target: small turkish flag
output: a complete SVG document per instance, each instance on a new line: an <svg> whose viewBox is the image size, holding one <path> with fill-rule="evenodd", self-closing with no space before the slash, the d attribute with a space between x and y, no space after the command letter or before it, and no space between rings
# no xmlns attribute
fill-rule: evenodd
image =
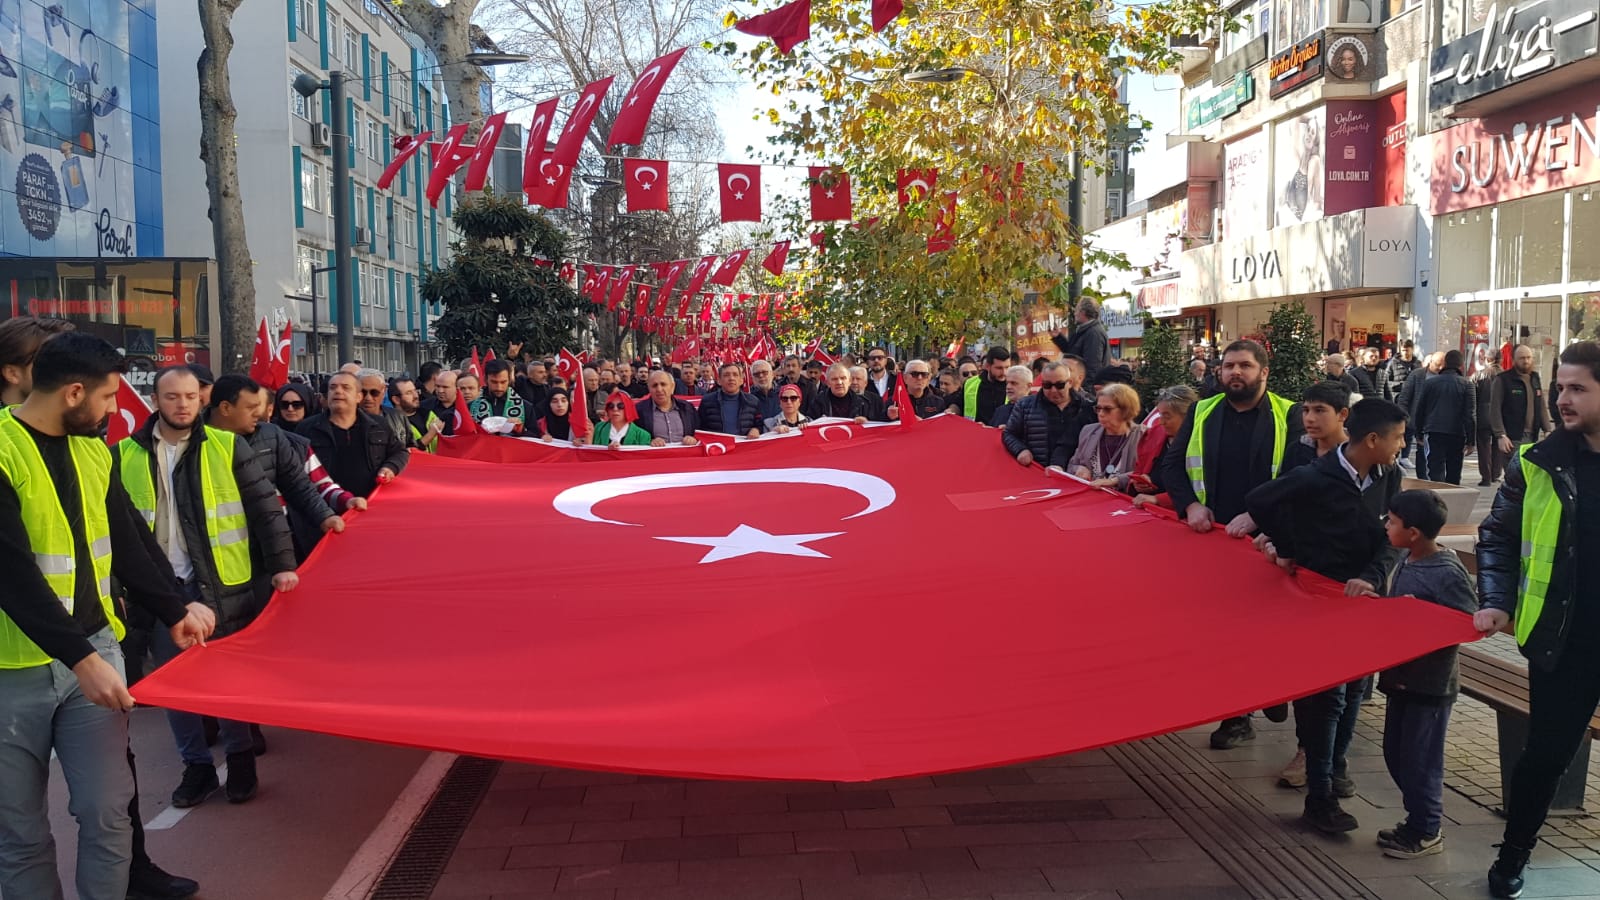
<svg viewBox="0 0 1600 900"><path fill-rule="evenodd" d="M488 172L497 148L507 114L503 112L491 116L485 121L477 138L476 145L464 184L465 191L482 191L486 182Z"/></svg>
<svg viewBox="0 0 1600 900"><path fill-rule="evenodd" d="M615 310L625 299L637 266L631 265L622 268L613 278L611 290L607 305L608 309Z"/></svg>
<svg viewBox="0 0 1600 900"><path fill-rule="evenodd" d="M474 345L471 349L471 353L468 365L468 372L474 376L482 382L484 375L483 368L480 358L478 348Z"/></svg>
<svg viewBox="0 0 1600 900"><path fill-rule="evenodd" d="M779 276L783 274L791 242L786 240L777 241L761 265L774 276Z"/></svg>
<svg viewBox="0 0 1600 900"><path fill-rule="evenodd" d="M771 38L783 54L788 55L797 44L810 38L810 0L794 0L769 12L737 22L734 27L738 31L755 36Z"/></svg>
<svg viewBox="0 0 1600 900"><path fill-rule="evenodd" d="M896 408L902 429L908 430L914 427L917 417L913 401L909 394L905 378L896 378L896 385L893 404Z"/></svg>
<svg viewBox="0 0 1600 900"><path fill-rule="evenodd" d="M581 298L588 299L593 302L592 296L597 284L598 275L595 266L585 263L583 267L583 278L578 291Z"/></svg>
<svg viewBox="0 0 1600 900"><path fill-rule="evenodd" d="M106 439L108 445L114 445L141 428L152 412L143 398L124 376L119 375L119 381L115 412L108 417Z"/></svg>
<svg viewBox="0 0 1600 900"><path fill-rule="evenodd" d="M607 301L611 280L615 270L613 266L605 266L598 269L596 283L591 293L590 300L597 305L603 304Z"/></svg>
<svg viewBox="0 0 1600 900"><path fill-rule="evenodd" d="M575 264L571 262L566 262L561 265L559 271L559 279L570 286L571 286L576 276L577 268Z"/></svg>
<svg viewBox="0 0 1600 900"><path fill-rule="evenodd" d="M688 48L684 47L667 54L655 60L643 70L622 101L607 142L608 149L619 144L642 144L652 110L665 83Z"/></svg>
<svg viewBox="0 0 1600 900"><path fill-rule="evenodd" d="M564 348L557 354L556 367L556 373L570 384L581 372L582 365L576 354Z"/></svg>
<svg viewBox="0 0 1600 900"><path fill-rule="evenodd" d="M636 315L647 315L649 312L652 290L650 285L640 284L635 289L634 311Z"/></svg>
<svg viewBox="0 0 1600 900"><path fill-rule="evenodd" d="M709 283L726 287L731 286L750 253L750 249L742 249L729 254L721 263L709 279Z"/></svg>
<svg viewBox="0 0 1600 900"><path fill-rule="evenodd" d="M880 32L890 23L902 13L904 8L903 0L872 0L871 6L872 26L874 32Z"/></svg>
<svg viewBox="0 0 1600 900"><path fill-rule="evenodd" d="M567 379L569 386L570 403L569 422L575 435L580 436L588 436L590 423L587 411L587 398L582 382L582 363L579 358L566 348L562 348L558 356L557 371Z"/></svg>
<svg viewBox="0 0 1600 900"><path fill-rule="evenodd" d="M847 173L835 168L814 166L809 168L811 215L811 221L849 220L852 215L852 203L849 177Z"/></svg>
<svg viewBox="0 0 1600 900"><path fill-rule="evenodd" d="M1086 489L1081 482L1073 482L1066 486L1051 488L1038 488L1019 490L1014 488L946 494L945 496L956 509L963 511L979 511L1026 505L1067 496L1076 496Z"/></svg>
<svg viewBox="0 0 1600 900"><path fill-rule="evenodd" d="M768 320L771 294L762 293L758 297L758 302L756 314L756 318L758 322L764 322Z"/></svg>
<svg viewBox="0 0 1600 900"><path fill-rule="evenodd" d="M923 201L930 195L937 183L937 169L900 169L897 174L897 191L899 207L902 209L910 203Z"/></svg>
<svg viewBox="0 0 1600 900"><path fill-rule="evenodd" d="M267 385L271 390L275 391L289 382L290 356L292 352L292 324L286 320L275 348L273 363L273 384Z"/></svg>
<svg viewBox="0 0 1600 900"><path fill-rule="evenodd" d="M725 223L737 221L761 221L761 166L722 163L718 165L719 190L721 203L721 221Z"/></svg>
<svg viewBox="0 0 1600 900"><path fill-rule="evenodd" d="M933 230L927 242L927 252L931 255L951 249L955 244L954 225L956 212L957 192L947 192L942 203L935 211Z"/></svg>
<svg viewBox="0 0 1600 900"><path fill-rule="evenodd" d="M734 449L737 439L736 435L701 430L697 430L694 435L706 456L718 456L727 454Z"/></svg>
<svg viewBox="0 0 1600 900"><path fill-rule="evenodd" d="M657 317L664 317L667 315L668 297L665 288L658 290L655 300L653 315ZM687 302L688 295L684 294L684 302Z"/></svg>
<svg viewBox="0 0 1600 900"><path fill-rule="evenodd" d="M548 159L547 144L550 127L560 99L556 96L539 103L535 110L529 128L523 167L523 189L529 204L551 208L566 205L570 174L564 167L556 166Z"/></svg>
<svg viewBox="0 0 1600 900"><path fill-rule="evenodd" d="M456 400L453 408L454 420L452 434L458 436L477 434L479 430L476 422L470 414L465 396L458 390L456 394Z"/></svg>
<svg viewBox="0 0 1600 900"><path fill-rule="evenodd" d="M568 117L551 158L556 163L570 170L576 163L584 142L601 103L615 76L608 76L586 85Z"/></svg>
<svg viewBox="0 0 1600 900"><path fill-rule="evenodd" d="M249 371L249 376L258 383L266 386L275 379L274 363L276 344L269 331L267 319L263 316L259 322L257 338L253 350L252 360ZM277 385L272 385L272 389L276 389Z"/></svg>
<svg viewBox="0 0 1600 900"><path fill-rule="evenodd" d="M624 177L627 206L630 213L648 210L668 211L667 185L668 161L630 158L624 160Z"/></svg>
<svg viewBox="0 0 1600 900"><path fill-rule="evenodd" d="M425 194L431 206L437 207L438 200L450 178L473 156L474 148L464 143L468 123L461 123L451 128L442 144L438 145L434 155L433 166L426 189Z"/></svg>
<svg viewBox="0 0 1600 900"><path fill-rule="evenodd" d="M387 190L403 168L419 151L431 136L433 132L429 131L418 135L404 135L396 137L393 143L393 157L384 170L376 184L378 189Z"/></svg>
<svg viewBox="0 0 1600 900"><path fill-rule="evenodd" d="M700 291L704 286L711 272L711 267L717 262L718 256L710 255L704 257L697 263L686 288L686 293L692 295Z"/></svg>
<svg viewBox="0 0 1600 900"><path fill-rule="evenodd" d="M954 358L958 356L964 348L965 341L963 336L951 342L946 349L944 356L948 358Z"/></svg>
<svg viewBox="0 0 1600 900"><path fill-rule="evenodd" d="M689 260L679 260L666 263L656 263L656 270L659 281L659 290L658 303L664 306L670 302L674 290L683 272L689 264Z"/></svg>
<svg viewBox="0 0 1600 900"><path fill-rule="evenodd" d="M832 423L818 426L813 426L806 429L807 436L811 443L822 444L851 442L863 439L867 432L864 426L854 421L836 421ZM827 389L823 387L818 389L826 394Z"/></svg>

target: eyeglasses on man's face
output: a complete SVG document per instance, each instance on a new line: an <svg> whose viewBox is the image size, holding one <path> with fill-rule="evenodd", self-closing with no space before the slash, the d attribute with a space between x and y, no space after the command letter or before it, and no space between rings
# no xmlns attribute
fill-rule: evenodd
<svg viewBox="0 0 1600 900"><path fill-rule="evenodd" d="M884 361L888 358L884 355L878 354L868 355L867 359L870 361Z"/></svg>
<svg viewBox="0 0 1600 900"><path fill-rule="evenodd" d="M362 396L371 397L381 397L384 393L384 389L362 389L360 392Z"/></svg>
<svg viewBox="0 0 1600 900"><path fill-rule="evenodd" d="M1041 388L1048 390L1065 390L1068 386L1068 381L1040 381Z"/></svg>
<svg viewBox="0 0 1600 900"><path fill-rule="evenodd" d="M905 373L905 377L912 378L929 378L931 373L920 371L909 371Z"/></svg>

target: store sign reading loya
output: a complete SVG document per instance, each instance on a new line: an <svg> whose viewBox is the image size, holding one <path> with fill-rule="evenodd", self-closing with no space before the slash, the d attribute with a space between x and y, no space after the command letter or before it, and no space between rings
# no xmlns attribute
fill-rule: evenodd
<svg viewBox="0 0 1600 900"><path fill-rule="evenodd" d="M1545 0L1521 5L1491 6L1483 28L1434 51L1429 82L1429 100L1435 110L1465 102L1508 86L1519 81L1594 56L1600 47L1600 17L1592 0Z"/></svg>

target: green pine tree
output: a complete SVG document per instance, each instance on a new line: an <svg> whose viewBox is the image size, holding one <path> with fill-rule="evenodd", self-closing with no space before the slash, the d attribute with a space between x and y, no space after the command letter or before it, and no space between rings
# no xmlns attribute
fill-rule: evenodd
<svg viewBox="0 0 1600 900"><path fill-rule="evenodd" d="M1140 347L1140 361L1135 381L1144 411L1148 411L1154 408L1157 395L1165 388L1189 383L1187 356L1182 345L1180 332L1166 322L1146 316L1145 328Z"/></svg>
<svg viewBox="0 0 1600 900"><path fill-rule="evenodd" d="M1290 400L1298 401L1308 386L1320 379L1319 369L1322 353L1315 320L1300 301L1278 305L1273 308L1263 329L1270 361L1268 389Z"/></svg>
<svg viewBox="0 0 1600 900"><path fill-rule="evenodd" d="M514 199L487 194L460 204L452 217L464 238L452 245L453 256L446 267L428 272L421 281L422 296L443 303L446 312L434 324L435 340L444 346L447 360L467 357L475 346L484 355L490 350L505 359L508 343L522 342L527 350L537 354L551 354L570 341L579 324L583 302L557 275L565 238L555 226Z"/></svg>

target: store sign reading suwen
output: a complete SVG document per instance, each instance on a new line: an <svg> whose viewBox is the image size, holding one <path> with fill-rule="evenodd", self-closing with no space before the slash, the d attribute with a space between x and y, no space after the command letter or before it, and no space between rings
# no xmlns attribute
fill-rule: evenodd
<svg viewBox="0 0 1600 900"><path fill-rule="evenodd" d="M1501 114L1470 121L1435 134L1433 144L1431 213L1438 215L1600 181L1600 91L1592 87L1555 95Z"/></svg>
<svg viewBox="0 0 1600 900"><path fill-rule="evenodd" d="M1322 76L1324 71L1324 34L1319 32L1274 56L1269 63L1270 97L1276 98Z"/></svg>
<svg viewBox="0 0 1600 900"><path fill-rule="evenodd" d="M1431 105L1437 109L1471 100L1525 79L1594 56L1600 46L1600 18L1593 0L1547 0L1521 5L1491 6L1483 28L1434 51L1432 56L1429 95Z"/></svg>

